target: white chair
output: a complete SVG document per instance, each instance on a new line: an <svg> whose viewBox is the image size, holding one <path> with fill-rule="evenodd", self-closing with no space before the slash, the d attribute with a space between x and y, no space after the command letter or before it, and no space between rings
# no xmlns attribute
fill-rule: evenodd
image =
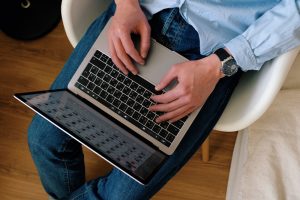
<svg viewBox="0 0 300 200"><path fill-rule="evenodd" d="M260 117L265 112L272 102L280 89L299 51L299 47L274 59L266 63L260 71L254 72L255 71L248 72L243 75L226 108L220 119L214 129L219 131L230 132L238 131L246 128ZM75 47L85 31L92 21L106 9L111 0L63 0L61 10L63 23L67 36L73 47ZM209 139L207 139L202 146L203 161L207 161L209 157Z"/></svg>

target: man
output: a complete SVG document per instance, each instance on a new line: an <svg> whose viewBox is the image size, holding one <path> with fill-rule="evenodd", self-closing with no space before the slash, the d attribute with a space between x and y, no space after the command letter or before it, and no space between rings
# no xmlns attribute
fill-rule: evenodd
<svg viewBox="0 0 300 200"><path fill-rule="evenodd" d="M300 3L296 0L285 0L281 1L269 0L262 2L258 0L247 1L231 0L224 1L216 0L205 1L189 0L165 1L155 0L141 0L142 9L138 0L116 0L116 7L113 3L106 12L93 23L74 51L60 74L52 86L53 89L66 87L69 81L87 52L111 16L113 16L109 31L109 45L112 58L116 65L126 74L130 71L135 74L139 72L132 62L145 63L150 44L150 35L169 48L187 57L190 61L172 66L170 70L155 88L160 91L175 78L178 82L175 88L164 94L151 97L159 104L151 107L151 110L164 112L165 114L156 119L158 123L166 120L175 121L185 116L200 106L203 106L195 121L177 149L147 186L142 186L117 169L113 169L108 175L85 183L83 157L81 145L38 116L35 117L29 129L29 146L44 187L50 196L59 199L150 199L183 166L198 148L212 129L223 111L238 81L242 71L257 70L267 61L295 47L300 44L300 18L299 13ZM131 40L130 33L135 33L141 36L141 48L136 50Z"/></svg>

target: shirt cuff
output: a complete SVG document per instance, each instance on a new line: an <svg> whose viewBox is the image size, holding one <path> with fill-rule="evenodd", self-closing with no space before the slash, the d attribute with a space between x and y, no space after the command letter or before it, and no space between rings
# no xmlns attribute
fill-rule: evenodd
<svg viewBox="0 0 300 200"><path fill-rule="evenodd" d="M255 55L250 45L246 39L243 35L239 35L223 45L230 51L230 52L240 67L242 71L254 70L258 70L261 68L262 64L257 62Z"/></svg>

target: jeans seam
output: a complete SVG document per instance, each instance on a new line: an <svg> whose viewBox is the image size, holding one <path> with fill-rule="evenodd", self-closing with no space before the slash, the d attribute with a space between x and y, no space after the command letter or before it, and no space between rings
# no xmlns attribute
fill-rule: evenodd
<svg viewBox="0 0 300 200"><path fill-rule="evenodd" d="M172 9L171 13L169 15L166 20L166 22L165 22L163 27L162 28L161 34L163 35L167 35L166 34L171 24L174 19L175 15L178 13L178 9Z"/></svg>

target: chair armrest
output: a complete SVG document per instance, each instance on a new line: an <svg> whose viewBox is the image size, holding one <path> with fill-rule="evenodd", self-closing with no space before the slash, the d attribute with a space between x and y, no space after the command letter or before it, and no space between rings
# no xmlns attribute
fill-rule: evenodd
<svg viewBox="0 0 300 200"><path fill-rule="evenodd" d="M266 111L273 101L282 86L287 75L295 59L298 54L300 48L296 48L264 64L264 65L260 71L251 71L244 73L227 106L225 110L220 119L216 125L214 129L220 131L231 132L241 130L247 127L257 120Z"/></svg>
<svg viewBox="0 0 300 200"><path fill-rule="evenodd" d="M113 0L63 0L61 7L61 12L63 24L68 38L73 47L75 47L89 26L101 13L105 11L108 6Z"/></svg>

